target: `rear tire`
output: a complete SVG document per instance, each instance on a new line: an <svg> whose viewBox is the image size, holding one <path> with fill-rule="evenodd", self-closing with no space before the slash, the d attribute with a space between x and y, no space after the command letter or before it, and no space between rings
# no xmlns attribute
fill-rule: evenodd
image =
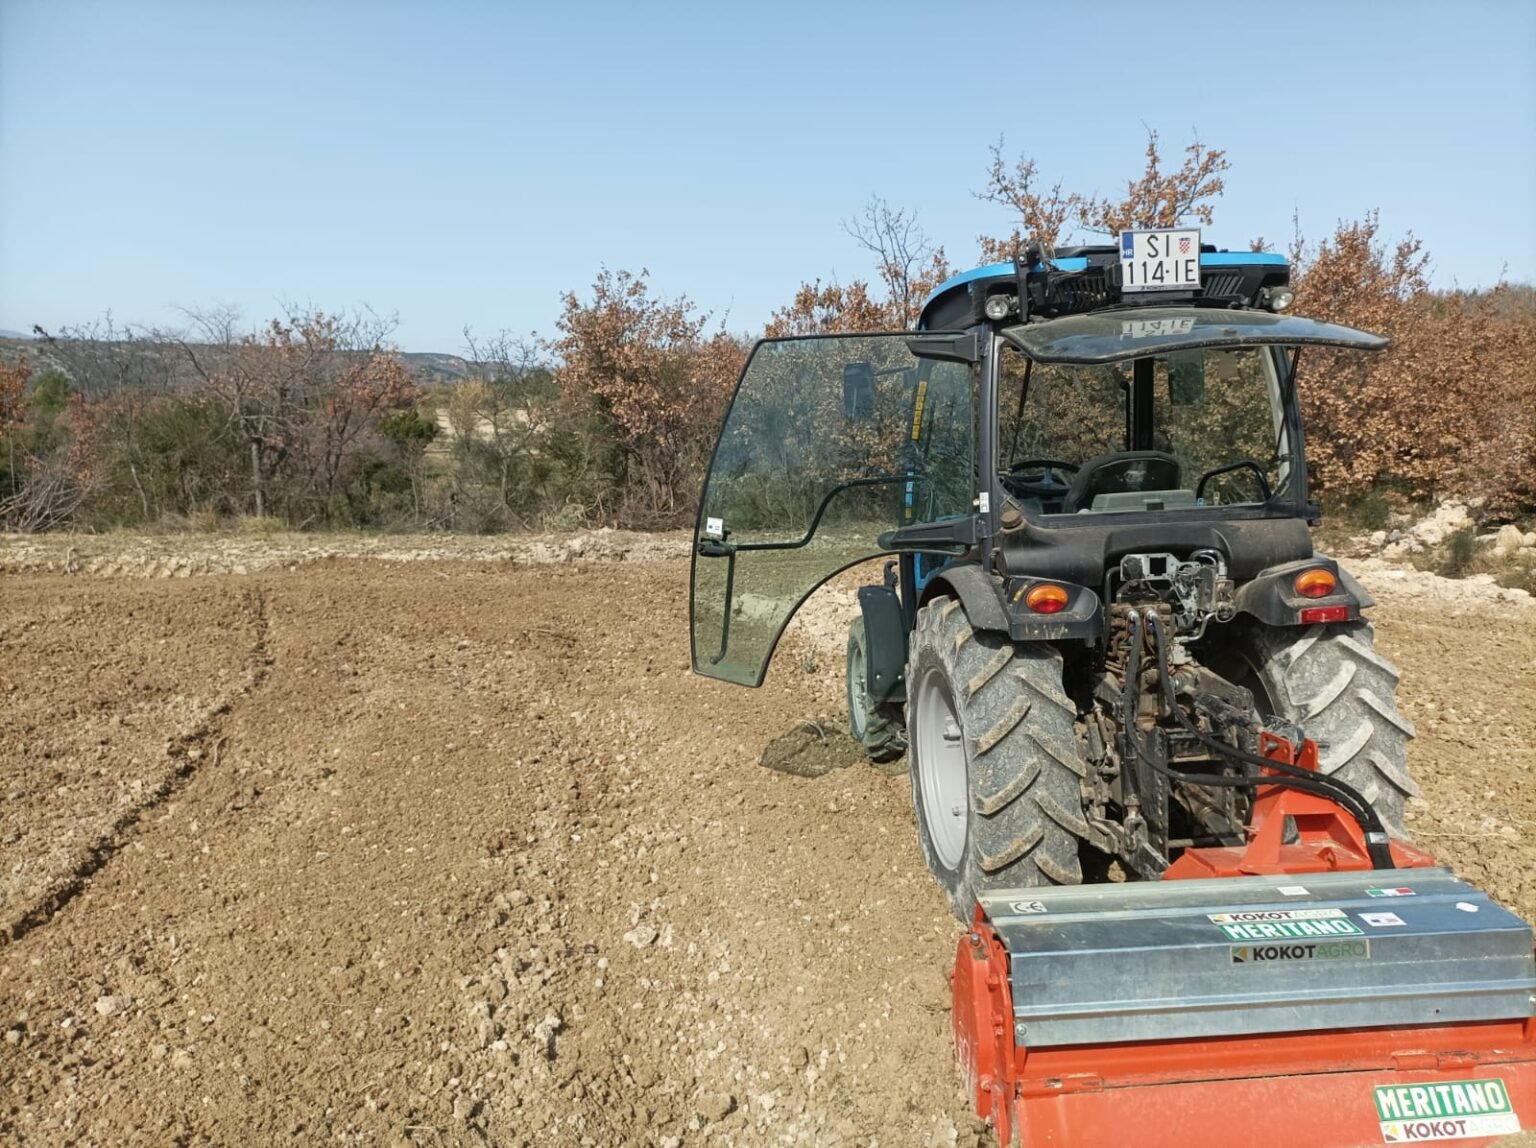
<svg viewBox="0 0 1536 1148"><path fill-rule="evenodd" d="M859 617L851 624L846 653L845 680L850 734L861 746L872 762L887 763L900 759L907 750L907 735L900 706L892 703L875 703L869 697L866 680L867 654L866 628L863 618Z"/></svg>
<svg viewBox="0 0 1536 1148"><path fill-rule="evenodd" d="M989 890L1081 883L1078 843L1090 832L1083 818L1081 780L1086 774L1073 729L1077 712L1063 690L1060 652L1046 643L1012 643L1002 634L974 631L957 601L942 598L919 609L907 669L910 770L920 845L927 865L942 886L956 915L968 924L974 913L978 894Z"/></svg>
<svg viewBox="0 0 1536 1148"><path fill-rule="evenodd" d="M1414 734L1413 726L1397 709L1395 693L1400 671L1374 651L1372 624L1362 621L1357 623L1299 628L1253 625L1244 644L1245 654L1274 712L1301 727L1318 744L1320 768L1358 790L1374 807L1384 826L1393 837L1407 839L1404 818L1407 799L1420 793L1407 767L1407 744Z"/></svg>

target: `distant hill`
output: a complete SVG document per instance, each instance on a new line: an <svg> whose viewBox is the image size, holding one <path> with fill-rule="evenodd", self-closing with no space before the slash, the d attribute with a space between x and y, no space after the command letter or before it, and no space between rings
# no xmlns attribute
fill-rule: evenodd
<svg viewBox="0 0 1536 1148"><path fill-rule="evenodd" d="M29 336L20 336L10 332L0 332L0 364L10 365L25 357L34 371L63 370L63 363L50 353L46 344Z"/></svg>
<svg viewBox="0 0 1536 1148"><path fill-rule="evenodd" d="M401 352L400 357L408 372L419 385L424 386L440 383L459 383L477 375L476 364L457 355L428 352Z"/></svg>
<svg viewBox="0 0 1536 1148"><path fill-rule="evenodd" d="M460 383L478 375L476 364L460 356L433 352L401 352L400 357L410 376L420 386ZM10 330L0 330L0 363L10 363L25 355L38 370L57 369L70 374L63 357L51 354L48 343Z"/></svg>

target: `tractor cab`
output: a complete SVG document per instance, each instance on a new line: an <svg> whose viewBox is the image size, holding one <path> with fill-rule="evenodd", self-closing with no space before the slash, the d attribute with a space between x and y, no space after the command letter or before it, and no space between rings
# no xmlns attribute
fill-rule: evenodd
<svg viewBox="0 0 1536 1148"><path fill-rule="evenodd" d="M1294 384L1298 355L1307 346L1379 350L1386 340L1362 332L1292 316L1288 265L1279 254L1216 251L1191 230L1125 233L1119 246L1069 248L963 272L934 291L914 332L767 339L753 349L711 460L696 530L692 594L693 663L698 673L744 684L760 685L780 633L801 601L841 569L883 554L898 555L897 602L907 630L935 571L967 560L1003 577L1052 577L1098 592L1117 559L1157 535L1161 551L1207 551L1251 577L1268 565L1311 556L1303 438ZM1074 637L1092 638L1087 618L1100 604L1070 592L1056 624L1075 621Z"/></svg>

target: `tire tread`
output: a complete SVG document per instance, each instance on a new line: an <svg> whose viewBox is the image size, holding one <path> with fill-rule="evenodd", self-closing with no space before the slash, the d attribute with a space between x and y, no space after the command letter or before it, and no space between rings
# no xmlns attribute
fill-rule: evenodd
<svg viewBox="0 0 1536 1148"><path fill-rule="evenodd" d="M1255 625L1247 642L1254 668L1281 716L1297 723L1318 743L1321 768L1359 790L1372 804L1393 837L1407 838L1404 816L1408 798L1420 795L1407 764L1407 744L1414 734L1413 726L1397 708L1395 693L1400 674L1394 665L1375 650L1373 628L1367 621L1334 626L1314 626L1305 630Z"/></svg>
<svg viewBox="0 0 1536 1148"><path fill-rule="evenodd" d="M921 607L907 667L908 691L914 691L922 668L941 663L959 710L968 753L970 815L966 852L958 871L946 870L933 850L924 826L919 771L913 762L912 785L925 859L946 891L957 916L969 921L978 893L991 889L1080 883L1078 841L1089 833L1080 811L1081 783L1087 768L1076 748L1076 710L1062 688L1062 659L1058 650L1044 643L1011 643L1004 635L973 630L956 601L945 599Z"/></svg>

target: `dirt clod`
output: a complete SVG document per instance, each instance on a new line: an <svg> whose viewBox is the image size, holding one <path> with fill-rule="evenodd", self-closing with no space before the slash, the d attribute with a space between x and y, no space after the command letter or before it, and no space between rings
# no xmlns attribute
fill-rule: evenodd
<svg viewBox="0 0 1536 1148"><path fill-rule="evenodd" d="M736 1110L736 1098L728 1093L714 1093L702 1097L695 1103L695 1108L699 1115L707 1121L716 1122L722 1120Z"/></svg>
<svg viewBox="0 0 1536 1148"><path fill-rule="evenodd" d="M131 998L124 996L117 996L110 995L97 998L94 1004L95 1012L104 1017L116 1016L129 1010L132 1004Z"/></svg>
<svg viewBox="0 0 1536 1148"><path fill-rule="evenodd" d="M785 733L769 742L760 755L759 763L766 768L805 778L821 777L834 770L846 768L864 761L864 752L840 724L834 725L831 719L822 718L802 720Z"/></svg>

